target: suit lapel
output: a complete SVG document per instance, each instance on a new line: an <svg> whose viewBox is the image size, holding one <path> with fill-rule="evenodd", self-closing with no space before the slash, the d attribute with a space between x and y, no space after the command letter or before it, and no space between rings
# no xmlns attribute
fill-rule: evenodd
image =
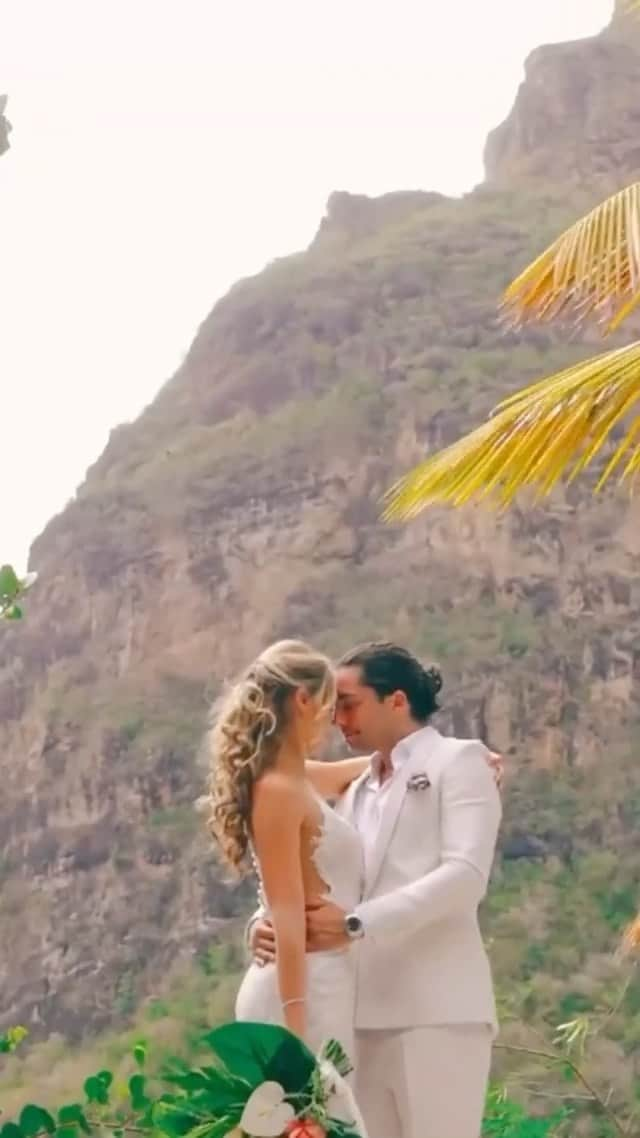
<svg viewBox="0 0 640 1138"><path fill-rule="evenodd" d="M431 751L436 745L441 736L433 729L429 728L429 737L420 743L396 772L393 777L393 782L383 809L378 832L366 870L364 894L365 898L371 893L379 877L389 845L394 834L407 791L407 783L412 775L425 770Z"/></svg>

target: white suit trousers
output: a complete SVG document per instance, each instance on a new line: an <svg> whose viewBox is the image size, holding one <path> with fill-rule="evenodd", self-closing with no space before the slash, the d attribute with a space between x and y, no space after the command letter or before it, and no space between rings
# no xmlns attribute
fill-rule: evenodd
<svg viewBox="0 0 640 1138"><path fill-rule="evenodd" d="M479 1138L490 1069L493 1032L488 1024L434 1026L395 1031L371 1030L357 1032L355 1094L371 1138Z"/></svg>

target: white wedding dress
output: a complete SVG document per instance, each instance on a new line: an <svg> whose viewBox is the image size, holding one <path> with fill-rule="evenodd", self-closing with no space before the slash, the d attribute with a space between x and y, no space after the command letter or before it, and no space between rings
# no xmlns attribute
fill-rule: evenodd
<svg viewBox="0 0 640 1138"><path fill-rule="evenodd" d="M355 971L357 943L336 951L308 953L306 957L307 1044L314 1053L329 1039L336 1039L343 1047L352 1063L354 1059ZM363 884L363 846L357 831L318 796L322 819L320 831L314 845L313 855L316 871L326 887L326 897L349 914L361 900ZM275 963L262 966L253 963L245 975L236 999L236 1020L284 1024ZM260 893L264 914L269 916L262 887ZM260 872L254 858L254 864L260 882Z"/></svg>

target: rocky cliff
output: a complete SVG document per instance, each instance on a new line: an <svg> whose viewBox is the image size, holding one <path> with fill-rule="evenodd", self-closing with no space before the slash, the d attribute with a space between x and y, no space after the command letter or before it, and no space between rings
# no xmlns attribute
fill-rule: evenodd
<svg viewBox="0 0 640 1138"><path fill-rule="evenodd" d="M604 193L621 188L621 179L634 180L640 173L640 113L637 66L640 39L629 18L619 15L606 34L584 41L542 47L533 52L526 63L525 79L518 92L513 110L508 119L489 135L485 153L487 185L508 187L523 184L531 188L552 179L555 183Z"/></svg>
<svg viewBox="0 0 640 1138"><path fill-rule="evenodd" d="M548 329L504 336L496 322L500 288L589 200L597 200L603 178L619 187L638 173L640 70L637 46L612 30L598 39L535 51L512 114L488 141L486 184L460 201L426 193L393 194L377 200L336 193L309 251L279 261L233 288L201 325L184 364L135 424L118 427L75 498L34 544L30 563L41 574L24 627L0 630L0 980L4 1020L75 1037L122 1018L247 906L249 891L225 886L191 804L203 785L199 750L209 702L219 682L275 636L302 634L335 653L364 637L395 637L442 664L446 676L444 727L481 735L511 758L502 855L487 919L493 951L519 1016L555 1016L572 972L576 991L635 906L640 863L640 782L634 752L640 714L640 505L612 489L591 500L585 483L537 508L524 500L504 517L482 509L432 512L411 527L388 528L379 521L379 497L389 483L428 450L451 440L489 411L500 395L586 352Z"/></svg>

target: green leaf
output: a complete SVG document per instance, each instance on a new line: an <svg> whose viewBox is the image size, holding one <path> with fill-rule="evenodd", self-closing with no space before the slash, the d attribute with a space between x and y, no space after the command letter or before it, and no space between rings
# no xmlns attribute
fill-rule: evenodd
<svg viewBox="0 0 640 1138"><path fill-rule="evenodd" d="M568 1063L562 1065L561 1071L563 1080L567 1082L574 1082L576 1079L576 1074L572 1066Z"/></svg>
<svg viewBox="0 0 640 1138"><path fill-rule="evenodd" d="M200 1069L164 1075L165 1081L176 1086L188 1096L188 1105L191 1110L201 1112L204 1117L219 1117L236 1111L239 1117L254 1087L244 1079L232 1074L223 1067L208 1066ZM184 1105L183 1099L177 1100Z"/></svg>
<svg viewBox="0 0 640 1138"><path fill-rule="evenodd" d="M181 1138L199 1125L202 1120L196 1116L168 1102L160 1101L155 1104L152 1113L153 1123L156 1128L171 1138Z"/></svg>
<svg viewBox="0 0 640 1138"><path fill-rule="evenodd" d="M91 1129L83 1110L81 1104L76 1103L61 1107L58 1111L58 1121L59 1127L64 1127L74 1125L80 1128L86 1134L91 1134Z"/></svg>
<svg viewBox="0 0 640 1138"><path fill-rule="evenodd" d="M166 1080L173 1083L189 1096L188 1103L190 1109L201 1111L203 1115L219 1117L237 1109L240 1114L254 1088L244 1080L232 1075L223 1068L217 1069L212 1067L172 1077Z"/></svg>
<svg viewBox="0 0 640 1138"><path fill-rule="evenodd" d="M239 1121L239 1115L233 1114L218 1119L213 1125L207 1124L206 1134L208 1138L225 1138L229 1133L235 1129Z"/></svg>
<svg viewBox="0 0 640 1138"><path fill-rule="evenodd" d="M136 1043L133 1048L133 1057L137 1065L141 1068L143 1068L145 1064L147 1055L147 1047L146 1042L141 1040Z"/></svg>
<svg viewBox="0 0 640 1138"><path fill-rule="evenodd" d="M138 1074L134 1074L130 1079L128 1084L132 1107L134 1111L142 1111L148 1105L149 1101L145 1093L146 1081L145 1076Z"/></svg>
<svg viewBox="0 0 640 1138"><path fill-rule="evenodd" d="M334 1039L330 1039L324 1045L321 1052L322 1057L331 1062L341 1076L347 1077L354 1069L350 1059L346 1052L340 1043Z"/></svg>
<svg viewBox="0 0 640 1138"><path fill-rule="evenodd" d="M265 1081L277 1081L289 1095L301 1093L308 1084L316 1067L316 1059L300 1039L285 1029L274 1025L244 1022L227 1024L207 1034L204 1040L226 1068L249 1083L252 1089Z"/></svg>
<svg viewBox="0 0 640 1138"><path fill-rule="evenodd" d="M0 1130L0 1138L24 1138L23 1134L19 1126L12 1122L6 1122Z"/></svg>
<svg viewBox="0 0 640 1138"><path fill-rule="evenodd" d="M28 1034L27 1030L21 1026L14 1026L5 1033L0 1036L0 1053L5 1053L14 1051L19 1044L24 1040Z"/></svg>
<svg viewBox="0 0 640 1138"><path fill-rule="evenodd" d="M214 1068L210 1068L214 1076L210 1080L203 1070L193 1070L182 1073L173 1074L167 1073L165 1077L167 1082L177 1086L182 1090L192 1092L208 1089L212 1086L219 1085L220 1089L224 1089L230 1084L227 1074Z"/></svg>
<svg viewBox="0 0 640 1138"><path fill-rule="evenodd" d="M97 1073L95 1077L102 1083L104 1087L108 1089L112 1086L113 1082L113 1073L108 1070L102 1070Z"/></svg>
<svg viewBox="0 0 640 1138"><path fill-rule="evenodd" d="M301 1093L308 1085L317 1066L316 1058L312 1054L297 1037L290 1035L282 1043L280 1047L268 1065L266 1078L282 1085L287 1094Z"/></svg>
<svg viewBox="0 0 640 1138"><path fill-rule="evenodd" d="M11 599L17 596L20 591L20 582L12 566L5 564L0 569L0 597L5 597Z"/></svg>
<svg viewBox="0 0 640 1138"><path fill-rule="evenodd" d="M85 1081L83 1089L88 1102L103 1105L108 1104L109 1097L108 1092L108 1088L98 1076L91 1076Z"/></svg>
<svg viewBox="0 0 640 1138"><path fill-rule="evenodd" d="M27 1104L23 1109L20 1115L19 1122L19 1126L22 1133L26 1138L30 1138L44 1131L50 1134L55 1133L56 1125L52 1116L45 1110L37 1105Z"/></svg>
<svg viewBox="0 0 640 1138"><path fill-rule="evenodd" d="M224 1138L231 1133L235 1133L240 1117L236 1112L216 1119L212 1121L209 1120L196 1126L189 1134L189 1138Z"/></svg>
<svg viewBox="0 0 640 1138"><path fill-rule="evenodd" d="M164 1076L166 1081L180 1087L182 1090L193 1091L206 1089L212 1093L221 1094L228 1090L236 1097L244 1091L247 1096L254 1088L247 1080L221 1066L204 1066L198 1069L189 1069L183 1072L173 1073L167 1072Z"/></svg>
<svg viewBox="0 0 640 1138"><path fill-rule="evenodd" d="M23 616L23 611L21 607L16 604L12 604L4 611L4 619L9 620L20 620Z"/></svg>

